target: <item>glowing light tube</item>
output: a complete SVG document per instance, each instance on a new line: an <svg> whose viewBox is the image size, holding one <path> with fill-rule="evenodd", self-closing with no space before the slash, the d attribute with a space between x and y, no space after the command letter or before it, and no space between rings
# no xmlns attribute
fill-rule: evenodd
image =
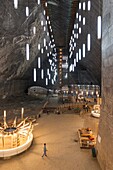
<svg viewBox="0 0 113 170"><path fill-rule="evenodd" d="M83 25L85 25L86 21L85 17L83 17Z"/></svg>
<svg viewBox="0 0 113 170"><path fill-rule="evenodd" d="M85 44L83 44L83 59L85 56Z"/></svg>
<svg viewBox="0 0 113 170"><path fill-rule="evenodd" d="M87 36L87 50L90 51L91 49L91 35L89 33Z"/></svg>
<svg viewBox="0 0 113 170"><path fill-rule="evenodd" d="M88 3L87 7L88 5L88 11L92 10L91 9L91 1L89 0Z"/></svg>
<svg viewBox="0 0 113 170"><path fill-rule="evenodd" d="M34 68L34 82L36 82L36 68Z"/></svg>
<svg viewBox="0 0 113 170"><path fill-rule="evenodd" d="M14 8L17 9L18 7L18 0L14 0Z"/></svg>
<svg viewBox="0 0 113 170"><path fill-rule="evenodd" d="M39 56L38 58L38 68L42 67L41 66L41 61Z"/></svg>
<svg viewBox="0 0 113 170"><path fill-rule="evenodd" d="M101 29L102 25L101 20L101 16L98 16L97 21L97 38L100 39L101 39Z"/></svg>
<svg viewBox="0 0 113 170"><path fill-rule="evenodd" d="M40 0L37 0L38 5L40 5Z"/></svg>
<svg viewBox="0 0 113 170"><path fill-rule="evenodd" d="M26 7L26 15L28 18L29 14L29 7Z"/></svg>
<svg viewBox="0 0 113 170"><path fill-rule="evenodd" d="M41 73L41 78L44 79L44 70L42 68Z"/></svg>
<svg viewBox="0 0 113 170"><path fill-rule="evenodd" d="M26 60L29 60L29 44L26 44Z"/></svg>
<svg viewBox="0 0 113 170"><path fill-rule="evenodd" d="M76 53L76 62L78 62L78 53Z"/></svg>
<svg viewBox="0 0 113 170"><path fill-rule="evenodd" d="M81 60L81 49L79 49L79 60Z"/></svg>
<svg viewBox="0 0 113 170"><path fill-rule="evenodd" d="M33 33L35 36L36 32L36 26L34 26L33 29Z"/></svg>
<svg viewBox="0 0 113 170"><path fill-rule="evenodd" d="M48 85L48 78L46 78L46 85Z"/></svg>

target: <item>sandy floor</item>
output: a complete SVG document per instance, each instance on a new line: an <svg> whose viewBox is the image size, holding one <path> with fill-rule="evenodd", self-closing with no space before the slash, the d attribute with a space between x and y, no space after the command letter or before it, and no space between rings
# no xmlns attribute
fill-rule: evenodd
<svg viewBox="0 0 113 170"><path fill-rule="evenodd" d="M98 123L98 119L93 118L88 115L82 116L82 117L78 115L68 113L70 114L62 114L58 115L52 114L47 115L43 114L37 121L39 125L34 127L34 140L32 146L25 152L17 156L13 157L10 159L0 159L0 170L100 170L99 164L98 163L96 159L92 157L92 154L90 149L80 149L79 142L75 142L75 140L78 140L77 129L85 126L86 127L91 127L94 131L96 134ZM43 143L47 143L48 155L48 157L46 157L42 158L43 150Z"/></svg>

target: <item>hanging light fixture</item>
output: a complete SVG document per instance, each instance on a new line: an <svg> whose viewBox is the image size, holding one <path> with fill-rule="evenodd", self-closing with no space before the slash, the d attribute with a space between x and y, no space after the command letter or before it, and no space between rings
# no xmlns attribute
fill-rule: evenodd
<svg viewBox="0 0 113 170"><path fill-rule="evenodd" d="M36 82L36 68L34 68L34 82Z"/></svg>
<svg viewBox="0 0 113 170"><path fill-rule="evenodd" d="M83 19L83 25L85 25L86 21L84 16Z"/></svg>
<svg viewBox="0 0 113 170"><path fill-rule="evenodd" d="M26 60L29 60L29 44L27 42L26 47Z"/></svg>
<svg viewBox="0 0 113 170"><path fill-rule="evenodd" d="M44 47L46 47L46 39L44 37Z"/></svg>
<svg viewBox="0 0 113 170"><path fill-rule="evenodd" d="M36 32L36 26L33 26L33 33L35 36Z"/></svg>
<svg viewBox="0 0 113 170"><path fill-rule="evenodd" d="M85 57L85 44L83 44L83 57Z"/></svg>
<svg viewBox="0 0 113 170"><path fill-rule="evenodd" d="M89 12L91 9L91 0L88 0L88 5L87 3L88 9Z"/></svg>
<svg viewBox="0 0 113 170"><path fill-rule="evenodd" d="M78 62L78 53L76 53L76 62Z"/></svg>
<svg viewBox="0 0 113 170"><path fill-rule="evenodd" d="M45 7L47 7L47 2L45 2Z"/></svg>
<svg viewBox="0 0 113 170"><path fill-rule="evenodd" d="M102 21L101 16L98 16L97 21L97 38L100 39L101 39L101 28L102 30L101 26L102 28L102 23L101 19Z"/></svg>
<svg viewBox="0 0 113 170"><path fill-rule="evenodd" d="M44 70L42 68L41 73L41 78L44 79Z"/></svg>
<svg viewBox="0 0 113 170"><path fill-rule="evenodd" d="M26 17L30 16L29 15L29 7L27 5L26 10Z"/></svg>
<svg viewBox="0 0 113 170"><path fill-rule="evenodd" d="M41 45L39 43L38 45L38 50L42 49L41 48Z"/></svg>
<svg viewBox="0 0 113 170"><path fill-rule="evenodd" d="M38 59L38 68L41 68L41 61L39 56Z"/></svg>
<svg viewBox="0 0 113 170"><path fill-rule="evenodd" d="M91 35L89 33L87 36L87 50L90 51L91 49Z"/></svg>
<svg viewBox="0 0 113 170"><path fill-rule="evenodd" d="M81 60L81 49L79 49L79 60Z"/></svg>
<svg viewBox="0 0 113 170"><path fill-rule="evenodd" d="M17 9L18 7L18 0L14 0L14 8Z"/></svg>
<svg viewBox="0 0 113 170"><path fill-rule="evenodd" d="M48 85L48 78L46 78L46 85Z"/></svg>
<svg viewBox="0 0 113 170"><path fill-rule="evenodd" d="M37 0L38 5L40 5L40 0Z"/></svg>

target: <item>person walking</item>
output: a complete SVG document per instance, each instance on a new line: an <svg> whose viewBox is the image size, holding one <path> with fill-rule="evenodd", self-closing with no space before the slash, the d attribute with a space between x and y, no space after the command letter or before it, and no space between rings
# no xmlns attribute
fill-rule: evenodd
<svg viewBox="0 0 113 170"><path fill-rule="evenodd" d="M44 148L43 152L44 150L42 157L47 156L46 152L46 150L47 152L46 143L44 143L44 147L43 150Z"/></svg>

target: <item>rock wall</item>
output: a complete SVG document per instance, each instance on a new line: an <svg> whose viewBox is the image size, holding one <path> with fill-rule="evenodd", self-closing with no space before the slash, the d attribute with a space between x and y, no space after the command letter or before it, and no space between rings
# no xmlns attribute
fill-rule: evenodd
<svg viewBox="0 0 113 170"><path fill-rule="evenodd" d="M28 0L20 0L19 3L18 9L14 9L13 5L13 1L7 0L1 0L0 3L0 91L1 95L0 96L5 95L9 95L13 93L15 95L20 93L21 95L22 91L24 91L27 86L26 82L32 81L32 71L35 65L36 66L37 66L36 59L37 61L37 56L40 55L40 51L38 49L38 43L42 44L41 45L41 49L43 46L43 38L45 37L47 42L49 42L49 38L41 25L41 21L42 19L45 23L45 18L42 12L43 10L41 6L36 4L38 3L34 0L30 1L28 5ZM26 60L26 56L25 47L26 43L30 43L30 57L29 61ZM25 17L25 7L29 5L30 13L29 17ZM8 88L5 87L7 83L7 87L14 86L18 88L13 91ZM36 35L33 34L33 26L36 26ZM4 92L5 94L2 93Z"/></svg>
<svg viewBox="0 0 113 170"><path fill-rule="evenodd" d="M109 1L105 0L103 0L103 25L102 48L102 98L101 115L100 119L98 136L97 140L98 160L101 166L102 170L113 170L113 0Z"/></svg>

